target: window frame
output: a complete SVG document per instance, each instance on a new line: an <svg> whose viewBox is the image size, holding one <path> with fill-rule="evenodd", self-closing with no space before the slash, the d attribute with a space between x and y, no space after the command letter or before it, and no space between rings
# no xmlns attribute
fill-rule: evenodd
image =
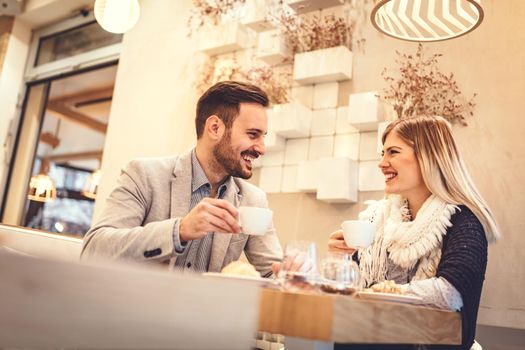
<svg viewBox="0 0 525 350"><path fill-rule="evenodd" d="M91 23L96 20L92 11L87 16L77 16L35 31L33 33L28 56L24 78L26 82L34 81L65 74L90 67L118 60L122 49L122 42L89 51L65 58L35 66L39 51L41 39L75 29Z"/></svg>

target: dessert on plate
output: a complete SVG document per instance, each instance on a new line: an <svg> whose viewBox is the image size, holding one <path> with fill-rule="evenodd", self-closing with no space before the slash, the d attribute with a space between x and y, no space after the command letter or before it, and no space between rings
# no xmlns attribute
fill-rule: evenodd
<svg viewBox="0 0 525 350"><path fill-rule="evenodd" d="M260 278L261 276L259 272L254 268L254 266L246 262L238 260L239 261L234 261L230 263L221 270L221 273L234 276L238 276L253 277Z"/></svg>

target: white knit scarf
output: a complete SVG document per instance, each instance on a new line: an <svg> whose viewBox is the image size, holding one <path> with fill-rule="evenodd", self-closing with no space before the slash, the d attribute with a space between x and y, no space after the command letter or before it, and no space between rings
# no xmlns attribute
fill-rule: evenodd
<svg viewBox="0 0 525 350"><path fill-rule="evenodd" d="M452 226L450 219L456 210L457 206L449 204L433 195L426 200L418 212L416 217L412 222L407 202L400 195L390 195L379 201L368 201L369 207L359 214L359 219L372 222L376 225L377 230L373 245L359 252L360 266L363 279L367 285L385 280L388 268L388 257L394 263L404 269L410 270L417 265L416 273L412 280L426 279L435 276L441 256L442 241L448 227Z"/></svg>

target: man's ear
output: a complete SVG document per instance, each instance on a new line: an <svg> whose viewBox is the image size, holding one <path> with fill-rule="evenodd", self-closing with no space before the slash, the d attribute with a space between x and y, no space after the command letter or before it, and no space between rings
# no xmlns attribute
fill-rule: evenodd
<svg viewBox="0 0 525 350"><path fill-rule="evenodd" d="M212 141L219 141L222 137L224 133L225 129L225 125L223 121L216 115L212 115L207 118L205 125L204 131Z"/></svg>

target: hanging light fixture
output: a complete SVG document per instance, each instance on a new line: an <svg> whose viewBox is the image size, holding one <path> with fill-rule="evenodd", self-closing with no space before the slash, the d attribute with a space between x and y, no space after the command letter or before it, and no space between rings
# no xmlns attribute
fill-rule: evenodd
<svg viewBox="0 0 525 350"><path fill-rule="evenodd" d="M377 0L371 14L372 24L381 32L392 37L404 40L423 42L440 41L455 38L468 33L478 27L482 22L484 15L480 0Z"/></svg>
<svg viewBox="0 0 525 350"><path fill-rule="evenodd" d="M56 188L54 182L47 174L49 170L49 162L44 158L41 163L39 174L35 176L31 177L28 193L28 199L33 201L46 202L53 201L56 197Z"/></svg>
<svg viewBox="0 0 525 350"><path fill-rule="evenodd" d="M95 18L102 28L109 32L118 34L123 33L131 29L138 21L140 14L140 6L138 0L95 0L94 11Z"/></svg>
<svg viewBox="0 0 525 350"><path fill-rule="evenodd" d="M92 199L95 199L97 194L99 183L100 185L101 174L101 170L99 169L97 170L96 170L91 174L90 175L86 181L82 195Z"/></svg>

